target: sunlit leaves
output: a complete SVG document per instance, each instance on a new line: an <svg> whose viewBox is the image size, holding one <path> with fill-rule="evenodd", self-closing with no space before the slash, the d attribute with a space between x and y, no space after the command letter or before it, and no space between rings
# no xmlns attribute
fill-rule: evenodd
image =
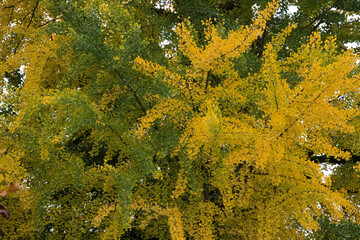
<svg viewBox="0 0 360 240"><path fill-rule="evenodd" d="M242 234L252 238L281 236L285 232L296 237L297 223L306 231L317 229L317 223L313 216L321 215L324 208L336 219L341 219L343 212L341 207L351 212L354 208L341 194L334 192L325 185L317 164L309 161L306 151L310 150L317 154L323 154L347 160L351 154L333 145L333 133L350 134L355 130L348 122L359 113L355 107L345 108L332 104L331 99L356 92L359 87L358 77L352 74L357 57L350 51L337 54L333 38L323 42L316 34L295 53L286 59L279 59L278 54L287 37L295 26L291 25L273 39L266 47L260 72L242 80L233 69L232 59L246 50L248 45L243 40L262 33L255 28L244 28L252 33L248 35L245 30L239 30L237 38L232 31L226 37L220 36L216 27L209 21L205 30L205 46L199 46L194 37L194 30L188 21L178 27L178 33L180 37L180 51L189 58L190 62L186 72L176 72L176 68L165 68L138 58L135 67L149 77L160 78L180 92L192 92L188 98L174 95L191 106L189 118L182 121L184 132L173 155L179 158L181 170L177 180L188 185L188 189L176 187L175 195L192 195L197 207L202 206L201 195L205 204L209 201L215 204L212 208L224 211L208 223L205 216L200 220L196 220L187 215L191 207L183 206L182 212L190 227L184 231L199 239L205 236L200 230L205 223L214 226L225 220L225 216L232 218L242 226L237 229L246 229L252 233ZM251 95L245 87L257 82L255 91L261 98L256 104L262 116L241 113L233 114L238 106L251 108L247 100ZM171 114L158 115L158 105L143 118L140 129L147 129L149 139L154 129L150 131L149 122ZM291 85L282 73L292 71L303 80L295 85ZM201 190L195 191L197 187L191 183L194 173L198 181L203 182ZM204 232L221 231L210 228ZM261 17L253 25L262 23ZM335 206L331 199L337 199ZM184 173L188 181L183 181ZM197 227L199 231L189 230ZM215 77L218 82L214 85ZM180 225L174 222L169 224ZM271 5L267 11L271 11Z"/></svg>
<svg viewBox="0 0 360 240"><path fill-rule="evenodd" d="M271 33L272 41L263 43L263 50L255 70L245 57L263 40L268 22L278 6L278 2L271 2L254 18L249 26L228 27L228 23L213 18L203 21L201 34L191 18L179 19L169 24L177 29L165 29L146 21L146 13L167 12L153 7L156 1L140 7L140 2L80 1L61 1L2 1L1 28L2 32L0 74L6 77L1 81L3 110L0 132L0 194L12 216L2 226L4 237L14 235L16 226L27 226L27 230L17 230L26 238L115 239L119 238L204 239L279 239L304 237L303 233L316 230L319 216L326 214L335 222L347 217L356 223L356 207L341 189L343 185L324 177L313 157L321 155L342 161L351 160L351 154L360 148L356 139L359 134L359 79L356 69L357 56L351 51L338 51L335 37L323 41L319 33L315 33L297 50L286 56L282 53L287 39L296 28L293 23L277 34ZM166 52L158 43L168 31L178 36L170 43L172 53ZM339 181L347 174L356 180L356 168L348 172L337 171L334 180ZM7 77L21 72L14 84ZM357 188L355 183L343 187L349 191ZM18 191L9 190L18 184L22 188Z"/></svg>
<svg viewBox="0 0 360 240"><path fill-rule="evenodd" d="M234 31L230 31L227 37L223 38L213 24L209 21L203 24L206 24L205 34L206 44L203 48L198 46L192 34L192 29L189 22L186 22L177 27L177 31L180 36L180 49L190 60L195 71L207 72L211 71L215 72L228 70L229 58L237 57L240 54L246 51L257 37L261 35L265 28L266 22L274 12L277 6L275 2L273 2L263 11L258 13L258 18L254 21L252 26L247 26Z"/></svg>

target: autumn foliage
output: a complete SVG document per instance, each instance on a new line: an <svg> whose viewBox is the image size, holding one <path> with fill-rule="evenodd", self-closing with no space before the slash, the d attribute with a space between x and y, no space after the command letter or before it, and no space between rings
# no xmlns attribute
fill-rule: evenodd
<svg viewBox="0 0 360 240"><path fill-rule="evenodd" d="M212 18L195 25L190 18L181 18L167 30L174 35L166 46L159 45L167 20L161 26L145 21L147 3L141 8L132 2L90 0L86 1L9 0L0 2L0 91L0 210L10 211L10 219L0 218L0 236L6 239L295 239L305 238L319 229L319 219L325 217L338 224L345 220L358 225L358 173L360 169L356 163L360 148L359 96L360 80L356 63L359 57L354 51L339 49L336 37L322 37L321 32L312 32L297 49L287 52L287 38L299 27L294 23L273 34L258 57L259 67L253 70L246 58L263 36L280 3L271 0L248 24L229 28L226 22ZM353 163L346 174L339 169L330 177L324 177L319 163Z"/></svg>

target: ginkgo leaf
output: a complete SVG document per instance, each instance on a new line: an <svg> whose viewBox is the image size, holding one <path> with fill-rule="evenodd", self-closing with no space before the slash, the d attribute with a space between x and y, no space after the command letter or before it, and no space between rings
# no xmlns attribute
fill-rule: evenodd
<svg viewBox="0 0 360 240"><path fill-rule="evenodd" d="M358 169L351 164L359 162L360 144L360 81L357 52L342 50L343 43L357 38L357 27L334 31L334 26L355 26L358 22L344 24L338 17L356 14L343 9L349 7L348 3L320 0L315 4L284 0L254 1L179 1L171 0L133 1L75 0L70 1L36 0L0 0L0 194L11 210L0 204L0 213L3 218L13 217L1 223L1 238L44 239L306 239L318 228L318 219L326 217L339 226L345 221L360 225L359 211L360 207ZM345 171L337 171L337 177L324 178L319 162L328 162L351 166ZM289 3L298 7L296 14L288 14ZM333 37L327 39L328 32L339 33L339 41ZM320 18L328 24L323 29ZM321 32L310 33L320 26ZM334 18L333 27L329 18Z"/></svg>
<svg viewBox="0 0 360 240"><path fill-rule="evenodd" d="M14 193L20 190L21 188L19 183L14 183L16 184L10 183L12 184L7 185L5 190L4 190L0 192L0 196L5 196L9 194L10 193Z"/></svg>
<svg viewBox="0 0 360 240"><path fill-rule="evenodd" d="M4 196L3 197L7 195L8 195L8 191L5 190L0 192L0 196Z"/></svg>
<svg viewBox="0 0 360 240"><path fill-rule="evenodd" d="M10 193L14 193L20 190L21 188L19 183L11 183L7 188L7 190L6 191Z"/></svg>
<svg viewBox="0 0 360 240"><path fill-rule="evenodd" d="M8 148L2 148L4 149L0 149L0 154L5 154L7 152Z"/></svg>

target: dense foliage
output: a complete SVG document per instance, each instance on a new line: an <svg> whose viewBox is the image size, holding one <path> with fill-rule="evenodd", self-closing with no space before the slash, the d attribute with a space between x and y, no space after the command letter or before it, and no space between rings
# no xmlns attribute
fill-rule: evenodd
<svg viewBox="0 0 360 240"><path fill-rule="evenodd" d="M28 0L0 0L0 188L0 236L5 239L293 239L309 238L320 239L352 239L359 231L359 191L360 129L358 57L357 50L346 50L346 43L359 40L358 22L352 16L360 11L360 3L356 1L319 0L315 1L214 1L190 0L182 1ZM321 167L336 165L330 177L324 177ZM289 13L289 6L297 7L297 12Z"/></svg>

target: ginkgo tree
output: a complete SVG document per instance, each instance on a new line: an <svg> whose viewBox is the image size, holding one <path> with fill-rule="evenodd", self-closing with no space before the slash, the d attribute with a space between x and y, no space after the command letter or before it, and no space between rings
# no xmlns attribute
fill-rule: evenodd
<svg viewBox="0 0 360 240"><path fill-rule="evenodd" d="M6 239L120 239L271 239L304 238L319 229L318 220L327 216L334 224L346 219L355 225L359 222L357 196L347 194L358 185L342 184L344 176L356 181L358 166L351 167L351 175L338 171L333 178L325 178L318 163L323 156L331 161L350 162L354 160L360 146L356 139L359 133L359 77L356 64L359 56L352 51L338 50L335 36L324 39L315 31L306 42L286 57L278 53L284 48L287 37L298 27L291 23L269 41L260 57L261 67L255 71L248 67L246 77L242 68L247 66L239 63L263 34L279 4L271 1L253 20L251 24L228 29L225 22L210 19L202 22L202 34L187 17L174 23L176 36L168 49L157 44L163 32L156 28L144 28L145 24L134 15L141 9L136 4L97 0L77 1L22 0L0 2L1 37L0 52L1 96L0 149L5 149L0 155L0 182L2 195L0 201L10 214L10 219L1 218L0 236ZM7 191L15 185L17 191Z"/></svg>

